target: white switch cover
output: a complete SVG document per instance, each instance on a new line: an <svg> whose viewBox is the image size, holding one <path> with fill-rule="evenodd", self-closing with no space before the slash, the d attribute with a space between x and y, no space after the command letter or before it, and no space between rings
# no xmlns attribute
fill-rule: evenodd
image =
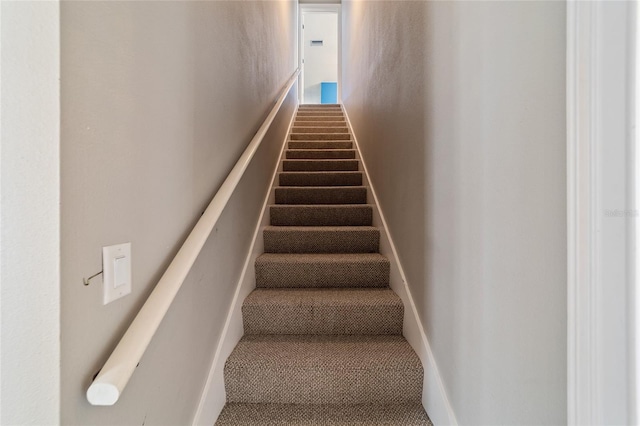
<svg viewBox="0 0 640 426"><path fill-rule="evenodd" d="M132 290L131 255L131 243L125 243L106 247L103 247L103 266L104 280L103 303L105 305L126 295L130 294Z"/></svg>

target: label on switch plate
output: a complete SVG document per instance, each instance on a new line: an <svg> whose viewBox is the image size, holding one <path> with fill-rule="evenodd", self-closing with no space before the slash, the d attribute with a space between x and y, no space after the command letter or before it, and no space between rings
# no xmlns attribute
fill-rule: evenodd
<svg viewBox="0 0 640 426"><path fill-rule="evenodd" d="M131 267L132 263L131 252L131 243L126 243L105 247L103 247L103 264L104 278L103 301L105 305L126 295L131 293L132 287L132 278Z"/></svg>
<svg viewBox="0 0 640 426"><path fill-rule="evenodd" d="M114 289L127 284L130 280L130 275L129 258L121 256L114 258Z"/></svg>

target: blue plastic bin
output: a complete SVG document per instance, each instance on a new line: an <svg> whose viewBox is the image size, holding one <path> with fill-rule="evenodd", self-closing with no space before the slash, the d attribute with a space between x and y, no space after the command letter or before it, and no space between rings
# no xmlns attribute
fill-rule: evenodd
<svg viewBox="0 0 640 426"><path fill-rule="evenodd" d="M337 82L321 82L321 104L337 104Z"/></svg>

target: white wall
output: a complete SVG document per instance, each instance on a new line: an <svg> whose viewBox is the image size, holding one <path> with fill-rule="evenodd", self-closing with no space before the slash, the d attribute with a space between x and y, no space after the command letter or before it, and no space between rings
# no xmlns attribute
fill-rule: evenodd
<svg viewBox="0 0 640 426"><path fill-rule="evenodd" d="M4 2L0 3L2 97L1 102L0 221L0 425L55 425L60 421L60 319L60 279L59 256L60 252L59 181L60 124L59 67L60 40L59 2Z"/></svg>
<svg viewBox="0 0 640 426"><path fill-rule="evenodd" d="M340 4L342 0L298 0L299 5L300 4L313 4L315 5L320 4Z"/></svg>
<svg viewBox="0 0 640 426"><path fill-rule="evenodd" d="M295 101L295 94L289 97L208 242L119 401L113 407L91 407L83 396L94 374L100 368L189 231L266 116L281 89L295 69L297 4L289 1L204 2L125 2L66 2L62 4L62 422L66 424L189 424L194 416L224 322ZM101 270L101 246L131 241L133 250L133 294L106 306L101 305L101 278L89 287L82 286L82 278Z"/></svg>
<svg viewBox="0 0 640 426"><path fill-rule="evenodd" d="M566 305L565 110L565 4L561 2L445 2L343 1L343 100L353 124L413 296L456 417L461 424L557 424L566 423Z"/></svg>
<svg viewBox="0 0 640 426"><path fill-rule="evenodd" d="M303 103L308 104L321 104L321 82L338 82L338 12L324 12L310 11L306 13L303 9L302 18L304 26L303 33L303 80L304 84ZM323 46L311 46L311 40L323 40Z"/></svg>

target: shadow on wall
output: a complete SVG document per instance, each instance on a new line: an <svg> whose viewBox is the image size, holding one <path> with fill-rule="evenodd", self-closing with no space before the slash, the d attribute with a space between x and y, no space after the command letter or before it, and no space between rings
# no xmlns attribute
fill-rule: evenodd
<svg viewBox="0 0 640 426"><path fill-rule="evenodd" d="M355 131L384 215L391 228L392 235L409 281L413 283L425 283L430 265L425 263L426 211L430 211L427 187L432 186L433 177L425 171L432 151L427 147L426 90L423 77L426 70L422 50L429 40L424 30L426 23L426 4L422 2L364 2L356 3L348 2L343 5L346 19L356 20L353 31L344 31L345 46L343 62L345 66L343 94L344 103ZM421 306L429 286L413 286L412 290L415 301Z"/></svg>
<svg viewBox="0 0 640 426"><path fill-rule="evenodd" d="M343 93L344 103L358 139L370 176L410 285L413 298L428 336L442 335L452 344L451 337L456 331L442 327L433 329L428 301L437 298L441 303L435 308L449 315L455 315L455 306L449 303L456 295L434 294L440 291L452 293L456 290L450 285L439 291L430 283L434 257L427 254L427 241L433 238L431 229L436 225L449 234L451 243L455 241L455 222L451 216L438 217L433 203L448 204L451 198L438 191L438 185L455 178L453 152L444 150L440 153L430 142L434 117L429 114L429 101L434 95L433 91L449 89L427 86L424 79L429 64L425 58L442 40L434 40L427 14L427 2L383 2L344 2L343 8L346 21L353 27L352 31L345 30ZM439 268L453 273L453 266L444 258ZM454 68L445 61L454 59L452 52L448 58L440 58L440 67ZM439 106L447 110L454 109L452 104ZM452 25L445 19L441 26ZM450 353L458 353L452 348Z"/></svg>
<svg viewBox="0 0 640 426"><path fill-rule="evenodd" d="M463 370L469 369L458 357L462 350L459 338L466 334L456 327L461 323L454 318L464 316L455 300L473 296L473 288L463 295L460 288L451 284L460 272L454 263L459 241L457 228L465 219L457 216L455 185L458 178L457 149L454 141L456 105L454 78L442 78L456 70L455 39L455 21L452 13L440 13L437 20L430 15L428 2L376 2L372 5L365 3L350 6L359 9L359 30L350 32L344 61L348 64L349 77L345 77L344 102L353 124L374 186L408 280L413 298L429 339L438 344L438 353L450 353L452 358L437 360ZM438 57L437 67L431 64L430 57ZM474 327L481 328L482 318L477 318ZM446 99L434 106L433 99ZM430 79L424 78L428 74L439 74ZM437 85L428 83L434 81L445 82ZM449 368L440 371L446 375Z"/></svg>
<svg viewBox="0 0 640 426"><path fill-rule="evenodd" d="M565 138L565 4L554 2L515 2L343 1L343 99L400 258L415 303L456 416L461 424L556 424L566 422L566 313Z"/></svg>

